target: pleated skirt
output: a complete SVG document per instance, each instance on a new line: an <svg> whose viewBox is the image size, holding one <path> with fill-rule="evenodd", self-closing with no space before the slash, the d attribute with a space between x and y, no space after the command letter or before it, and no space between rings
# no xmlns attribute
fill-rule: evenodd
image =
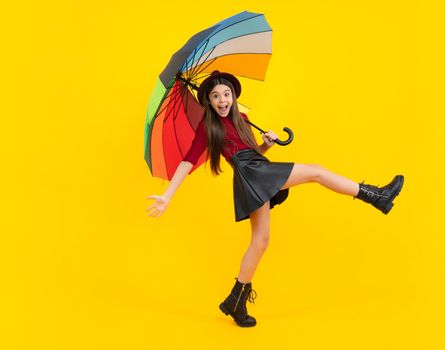
<svg viewBox="0 0 445 350"><path fill-rule="evenodd" d="M233 191L235 215L235 221L238 222L247 219L251 213L261 207L269 200L271 209L277 205L285 201L289 193L289 189L281 190L281 188L288 179L291 173L294 163L290 162L272 162L267 158L253 149L243 149L231 157L229 162L232 167L234 172L233 181Z"/></svg>

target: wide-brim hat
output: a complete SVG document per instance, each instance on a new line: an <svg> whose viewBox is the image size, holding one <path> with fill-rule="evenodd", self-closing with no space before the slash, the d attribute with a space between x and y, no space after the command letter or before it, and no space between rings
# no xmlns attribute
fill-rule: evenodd
<svg viewBox="0 0 445 350"><path fill-rule="evenodd" d="M241 91L241 85L238 79L233 75L229 73L221 72L217 70L215 70L204 80L203 80L198 89L198 99L202 106L203 103L202 100L204 96L204 92L208 83L214 79L221 78L227 79L227 80L231 82L234 88L237 99L240 95Z"/></svg>

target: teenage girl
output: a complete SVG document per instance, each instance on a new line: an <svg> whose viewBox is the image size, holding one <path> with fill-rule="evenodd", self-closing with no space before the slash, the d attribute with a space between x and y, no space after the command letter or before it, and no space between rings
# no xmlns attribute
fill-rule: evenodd
<svg viewBox="0 0 445 350"><path fill-rule="evenodd" d="M238 276L230 294L218 307L226 315L230 314L239 326L246 327L256 326L256 319L247 313L246 302L254 302L257 293L252 289L251 280L262 256L268 246L270 231L270 211L276 204L280 204L287 198L290 187L306 183L318 183L325 187L338 193L352 196L372 205L386 215L392 208L394 199L402 189L404 179L403 175L397 175L388 185L381 187L356 182L332 172L317 164L304 164L284 162L271 162L263 154L275 144L276 134L272 131L262 133L263 144L258 145L250 127L244 120L248 117L237 109L237 99L242 91L239 80L231 74L217 71L213 71L201 84L198 90L198 99L205 110L204 116L197 128L195 137L189 150L183 161L179 164L163 196L153 195L146 197L155 201L147 208L148 215L157 218L166 210L173 195L204 151L207 149L207 159L210 163L212 173L216 175L221 173L220 160L222 154L234 170L233 189L236 222L250 218L252 233L251 242L242 260Z"/></svg>

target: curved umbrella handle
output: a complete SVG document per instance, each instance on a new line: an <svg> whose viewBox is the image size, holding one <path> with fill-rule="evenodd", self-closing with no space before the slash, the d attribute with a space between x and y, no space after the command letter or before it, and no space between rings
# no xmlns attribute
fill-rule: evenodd
<svg viewBox="0 0 445 350"><path fill-rule="evenodd" d="M284 127L283 130L284 131L288 134L288 139L284 141L277 139L274 140L274 142L282 146L290 144L293 141L294 135L291 129ZM266 132L254 124L250 121L246 119L244 119L247 123L254 127L258 130L263 133L265 133Z"/></svg>
<svg viewBox="0 0 445 350"><path fill-rule="evenodd" d="M284 141L277 139L274 140L274 142L282 146L287 145L291 143L294 137L292 130L286 127L284 127L283 130L284 131L288 134L288 139Z"/></svg>

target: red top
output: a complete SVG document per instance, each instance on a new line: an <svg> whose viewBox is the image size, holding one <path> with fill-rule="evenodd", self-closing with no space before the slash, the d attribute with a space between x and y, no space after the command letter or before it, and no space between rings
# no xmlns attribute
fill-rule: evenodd
<svg viewBox="0 0 445 350"><path fill-rule="evenodd" d="M245 144L240 138L234 125L232 120L228 117L220 117L226 132L224 140L227 145L223 147L222 154L228 162L233 155L238 151L243 149L252 148ZM194 166L198 160L207 147L207 137L205 129L204 117L199 124L196 130L195 136L191 146L183 161L191 162ZM248 116L241 112L241 116L248 120Z"/></svg>

